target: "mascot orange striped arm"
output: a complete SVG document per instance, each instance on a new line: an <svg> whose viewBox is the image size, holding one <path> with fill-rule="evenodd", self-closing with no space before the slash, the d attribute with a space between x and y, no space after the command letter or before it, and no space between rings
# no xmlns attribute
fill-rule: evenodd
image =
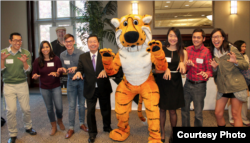
<svg viewBox="0 0 250 143"><path fill-rule="evenodd" d="M154 63L157 70L166 70L168 66L166 61L164 52L162 49L162 45L160 41L152 40L152 36L149 24L153 17L149 15L140 16L142 15L136 15L130 14L125 16L120 19L114 18L111 20L112 24L116 27L116 41L120 51L115 55L110 48L109 50L105 48L99 51L102 56L103 65L106 72L109 76L116 74L121 66L123 70L124 74L123 80L119 84L116 90L115 97L115 108L116 116L118 120L118 128L110 132L109 137L116 141L123 141L127 139L130 134L129 118L129 114L131 110L132 101L136 94L140 94L140 100L143 100L145 106L148 123L148 128L149 132L148 143L161 143L160 129L159 120L159 109L158 105L159 101L159 90L152 73L152 63ZM139 116L142 121L145 121L145 118L143 117L141 112L138 112ZM142 106L140 101L138 106Z"/></svg>

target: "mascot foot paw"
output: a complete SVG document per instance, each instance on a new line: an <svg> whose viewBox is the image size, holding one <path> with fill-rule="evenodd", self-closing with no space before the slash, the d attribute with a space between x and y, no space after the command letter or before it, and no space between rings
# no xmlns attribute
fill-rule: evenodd
<svg viewBox="0 0 250 143"><path fill-rule="evenodd" d="M149 143L162 143L161 140L151 140L149 141L147 142Z"/></svg>
<svg viewBox="0 0 250 143"><path fill-rule="evenodd" d="M148 53L149 52L153 52L151 53L156 52L162 49L162 43L161 42L157 40L158 41L153 40L149 42L148 45L151 46L147 48Z"/></svg>
<svg viewBox="0 0 250 143"><path fill-rule="evenodd" d="M112 130L109 135L109 136L112 140L119 141L123 141L127 139L130 134L130 132L125 132L121 130L117 129Z"/></svg>
<svg viewBox="0 0 250 143"><path fill-rule="evenodd" d="M110 56L114 57L115 55L112 51L112 49L106 48L102 49L100 51L101 56L108 57L112 57Z"/></svg>

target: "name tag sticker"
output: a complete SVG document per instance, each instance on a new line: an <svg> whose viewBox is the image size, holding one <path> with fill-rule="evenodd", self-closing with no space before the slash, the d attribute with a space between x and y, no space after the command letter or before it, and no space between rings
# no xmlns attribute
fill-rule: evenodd
<svg viewBox="0 0 250 143"><path fill-rule="evenodd" d="M167 62L170 63L171 63L171 58L170 57L166 57Z"/></svg>
<svg viewBox="0 0 250 143"><path fill-rule="evenodd" d="M14 63L13 59L6 59L6 64L13 64Z"/></svg>
<svg viewBox="0 0 250 143"><path fill-rule="evenodd" d="M68 60L64 60L64 64L66 65L70 65L70 61Z"/></svg>
<svg viewBox="0 0 250 143"><path fill-rule="evenodd" d="M196 59L196 63L203 64L203 59L197 58Z"/></svg>
<svg viewBox="0 0 250 143"><path fill-rule="evenodd" d="M54 62L49 62L48 64L47 62L47 67L54 67Z"/></svg>

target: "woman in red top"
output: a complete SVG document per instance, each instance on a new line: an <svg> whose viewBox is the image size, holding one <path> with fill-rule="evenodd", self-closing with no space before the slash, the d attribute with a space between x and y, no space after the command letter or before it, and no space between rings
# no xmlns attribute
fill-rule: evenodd
<svg viewBox="0 0 250 143"><path fill-rule="evenodd" d="M47 109L47 113L52 126L51 132L50 135L54 135L57 131L55 115L54 111L53 104L54 103L56 111L57 121L59 125L61 130L64 130L65 128L62 122L62 112L63 114L62 98L60 82L60 77L59 79L60 74L56 72L58 68L62 67L62 65L59 57L57 57L53 52L50 43L47 41L42 41L40 45L39 57L35 60L33 64L32 79L36 79L40 78L39 87L40 87L40 91L42 95Z"/></svg>

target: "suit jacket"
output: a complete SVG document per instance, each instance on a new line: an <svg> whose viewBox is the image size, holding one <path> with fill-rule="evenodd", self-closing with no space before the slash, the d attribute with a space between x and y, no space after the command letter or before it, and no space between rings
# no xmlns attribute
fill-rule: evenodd
<svg viewBox="0 0 250 143"><path fill-rule="evenodd" d="M78 71L82 73L82 75L86 75L84 77L84 94L85 98L90 99L94 95L95 89L95 83L97 82L99 92L101 93L101 96L104 96L111 93L112 92L112 88L110 83L109 78L101 78L97 79L98 76L101 71L104 70L103 64L102 62L102 58L99 52L98 50L98 52L96 66L96 71L94 71L94 69L90 55L90 52L87 52L80 55L78 64L77 69L77 73Z"/></svg>

